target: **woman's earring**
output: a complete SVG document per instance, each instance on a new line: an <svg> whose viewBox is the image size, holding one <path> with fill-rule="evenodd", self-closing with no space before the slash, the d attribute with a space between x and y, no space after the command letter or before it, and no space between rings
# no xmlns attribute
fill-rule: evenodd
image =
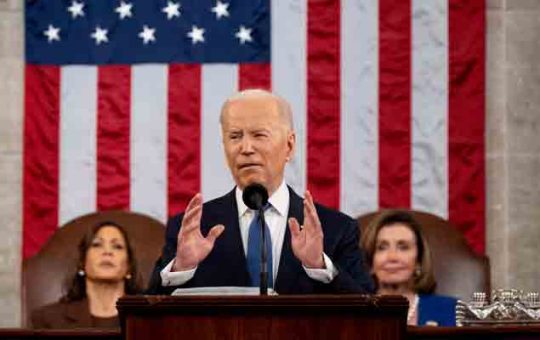
<svg viewBox="0 0 540 340"><path fill-rule="evenodd" d="M419 277L422 273L422 271L420 267L421 266L417 266L415 270L415 276Z"/></svg>
<svg viewBox="0 0 540 340"><path fill-rule="evenodd" d="M77 275L81 277L84 277L85 275L85 271L83 269L79 269L81 270L78 270Z"/></svg>
<svg viewBox="0 0 540 340"><path fill-rule="evenodd" d="M125 277L126 280L130 280L132 277L132 275L131 274L127 274Z"/></svg>

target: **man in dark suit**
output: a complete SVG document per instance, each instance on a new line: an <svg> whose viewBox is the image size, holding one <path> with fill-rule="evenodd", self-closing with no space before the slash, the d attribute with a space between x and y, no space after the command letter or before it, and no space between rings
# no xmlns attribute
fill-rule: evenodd
<svg viewBox="0 0 540 340"><path fill-rule="evenodd" d="M228 99L223 106L220 119L224 149L228 165L237 186L226 195L203 204L201 194L195 195L189 203L184 213L171 218L167 226L165 247L156 264L149 287L149 294L168 294L177 287L226 286L257 286L252 264L254 259L250 248L252 228L255 213L242 202L242 190L252 183L262 184L268 191L270 207L264 211L271 243L269 247L269 275L270 287L280 294L359 292L371 292L373 288L371 278L364 270L364 265L358 245L358 228L354 220L343 214L314 203L308 190L302 200L284 181L284 169L294 152L296 137L294 132L290 107L283 99L264 90L245 90Z"/></svg>

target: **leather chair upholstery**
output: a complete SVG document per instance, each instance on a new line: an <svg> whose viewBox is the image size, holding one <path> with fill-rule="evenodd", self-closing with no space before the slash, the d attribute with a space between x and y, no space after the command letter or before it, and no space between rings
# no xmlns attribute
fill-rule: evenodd
<svg viewBox="0 0 540 340"><path fill-rule="evenodd" d="M462 233L448 221L430 213L411 211L412 215L421 225L431 250L435 277L437 284L435 293L445 295L453 296L466 301L470 301L474 292L480 291L490 293L491 289L490 282L490 270L489 259L485 256L476 254L468 245ZM358 219L360 231L376 216L377 212L361 215Z"/></svg>
<svg viewBox="0 0 540 340"><path fill-rule="evenodd" d="M22 286L22 315L24 326L29 325L30 315L33 310L50 303L58 301L65 293L66 281L70 280L76 269L78 256L78 245L81 239L88 229L101 222L108 221L113 221L123 226L129 235L133 245L139 271L144 287L148 283L155 262L159 256L163 245L164 239L165 226L160 222L150 217L136 213L120 211L108 211L94 213L77 218L67 223L56 232L36 255L23 261Z"/></svg>

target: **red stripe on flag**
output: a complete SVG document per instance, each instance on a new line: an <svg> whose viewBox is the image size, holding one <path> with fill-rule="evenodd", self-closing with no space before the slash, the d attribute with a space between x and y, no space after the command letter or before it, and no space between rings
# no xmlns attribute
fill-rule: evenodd
<svg viewBox="0 0 540 340"><path fill-rule="evenodd" d="M309 0L308 5L308 18L307 27L308 33L307 64L308 68L307 79L307 102L308 106L307 125L307 186L317 201L333 208L339 208L340 140L340 2L332 0Z"/></svg>
<svg viewBox="0 0 540 340"><path fill-rule="evenodd" d="M239 90L242 90L252 88L258 88L262 89L271 90L271 71L270 64L263 63L265 64L239 64Z"/></svg>
<svg viewBox="0 0 540 340"><path fill-rule="evenodd" d="M183 65L179 64L169 66L168 102L168 214L171 215L184 210L192 196L200 191L201 181L201 115L201 67L197 65Z"/></svg>
<svg viewBox="0 0 540 340"><path fill-rule="evenodd" d="M131 90L131 68L127 66L100 66L98 73L98 112L97 135L97 210L122 209L129 209L130 203L130 112Z"/></svg>
<svg viewBox="0 0 540 340"><path fill-rule="evenodd" d="M477 252L483 253L485 249L485 161L484 157L485 89L485 0L450 0L449 7L449 57L450 61L449 70L450 91L449 96L449 220L464 232L468 241Z"/></svg>
<svg viewBox="0 0 540 340"><path fill-rule="evenodd" d="M380 0L379 5L379 163L379 207L409 207L411 191L411 131L410 126L411 112L411 0Z"/></svg>
<svg viewBox="0 0 540 340"><path fill-rule="evenodd" d="M41 247L55 231L58 227L59 189L59 164L60 84L60 68L55 66L39 66L27 65L25 71L25 104L23 174L23 257L27 258L38 252Z"/></svg>

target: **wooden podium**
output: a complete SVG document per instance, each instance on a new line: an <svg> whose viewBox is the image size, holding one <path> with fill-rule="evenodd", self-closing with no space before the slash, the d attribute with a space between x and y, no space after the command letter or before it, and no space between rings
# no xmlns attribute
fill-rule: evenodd
<svg viewBox="0 0 540 340"><path fill-rule="evenodd" d="M382 339L406 339L406 317L408 304L405 298L396 296L334 295L284 295L279 296L128 296L120 299L117 304L119 310L123 337L128 340L147 339Z"/></svg>

